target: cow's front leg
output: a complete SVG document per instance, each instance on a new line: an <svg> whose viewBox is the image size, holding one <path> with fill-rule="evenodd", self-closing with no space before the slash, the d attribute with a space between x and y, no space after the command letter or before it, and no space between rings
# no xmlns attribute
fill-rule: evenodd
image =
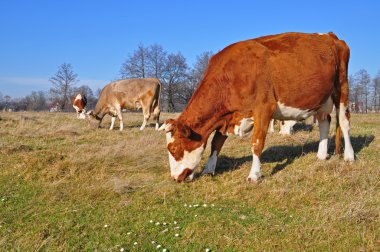
<svg viewBox="0 0 380 252"><path fill-rule="evenodd" d="M111 120L111 124L109 130L113 130L115 121L116 120L116 116L112 115Z"/></svg>
<svg viewBox="0 0 380 252"><path fill-rule="evenodd" d="M216 131L213 138L211 145L211 153L210 155L207 163L201 174L202 175L206 174L210 174L214 175L217 161L217 158L224 143L227 138L227 136L223 135L218 131Z"/></svg>
<svg viewBox="0 0 380 252"><path fill-rule="evenodd" d="M265 142L265 140L269 125L271 117L273 113L271 112L260 111L260 112L254 114L255 123L254 124L254 131L253 135L251 139L251 148L253 159L252 165L247 181L252 182L256 182L262 178L261 169L260 158Z"/></svg>

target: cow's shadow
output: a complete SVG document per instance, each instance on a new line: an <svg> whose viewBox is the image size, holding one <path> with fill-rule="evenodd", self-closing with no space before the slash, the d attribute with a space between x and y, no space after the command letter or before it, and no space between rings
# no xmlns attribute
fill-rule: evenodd
<svg viewBox="0 0 380 252"><path fill-rule="evenodd" d="M276 162L280 163L273 168L271 172L271 176L284 169L295 160L300 157L309 153L313 153L317 154L319 142L315 140L314 142L310 142L303 145L290 145L274 146L270 147L263 152L261 156L261 163L271 163ZM248 155L243 157L238 158L228 157L223 155L218 158L217 166L215 170L216 175L226 172L234 170L238 168L242 165L247 162L252 162L252 155ZM351 137L351 142L355 153L359 153L363 148L368 146L372 143L375 138L373 135L362 135ZM335 136L329 139L329 145L328 154L333 155L335 151ZM342 143L344 142L342 138Z"/></svg>

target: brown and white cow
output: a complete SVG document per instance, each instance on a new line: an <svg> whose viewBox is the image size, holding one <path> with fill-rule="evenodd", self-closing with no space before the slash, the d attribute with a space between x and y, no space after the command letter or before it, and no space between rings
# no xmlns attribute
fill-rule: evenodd
<svg viewBox="0 0 380 252"><path fill-rule="evenodd" d="M279 121L278 120L280 129L279 134L284 135L292 135L294 132L293 128L297 121L293 120L281 120L283 121ZM270 122L270 126L269 127L268 132L273 133L275 132L274 127L275 120L273 118Z"/></svg>
<svg viewBox="0 0 380 252"><path fill-rule="evenodd" d="M176 181L183 181L188 175L192 178L194 171L198 165L210 134L215 132L211 145L211 154L207 164L202 173L214 173L217 157L229 133L243 135L254 126L254 132L251 139L251 148L253 155L252 167L247 180L255 182L262 177L260 169L260 156L262 152L269 124L272 118L282 120L303 120L315 114L321 119L319 124L320 132L320 141L317 157L322 160L327 158L328 136L330 123L327 117L335 104L337 120L336 152L340 154L340 130L342 130L345 142L344 161L354 161L354 154L349 135L348 85L347 76L349 57L349 47L333 33L323 34L286 33L276 35L267 36L240 42L230 45L212 57L209 64L204 77L185 109L176 120L170 119L159 129L165 129L169 156L171 175Z"/></svg>
<svg viewBox="0 0 380 252"><path fill-rule="evenodd" d="M114 81L106 85L101 92L99 99L94 110L89 112L90 117L89 117L91 124L99 126L104 116L108 114L112 116L110 130L113 129L116 117L118 117L120 124L120 131L123 131L122 109L138 109L142 108L143 112L144 120L140 130L143 130L152 113L156 122L156 130L159 127L160 101L161 84L159 80L155 78L141 78L139 79L127 79ZM94 122L95 118L97 121Z"/></svg>
<svg viewBox="0 0 380 252"><path fill-rule="evenodd" d="M72 105L75 110L76 110L78 120L79 119L85 119L85 114L86 110L85 108L87 104L87 100L86 96L79 93L76 96L72 97Z"/></svg>

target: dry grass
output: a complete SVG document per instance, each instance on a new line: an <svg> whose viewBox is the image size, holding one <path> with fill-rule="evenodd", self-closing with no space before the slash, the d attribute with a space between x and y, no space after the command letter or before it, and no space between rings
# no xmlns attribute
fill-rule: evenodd
<svg viewBox="0 0 380 252"><path fill-rule="evenodd" d="M0 113L0 249L5 250L73 250L124 251L154 251L158 244L171 251L203 251L207 248L218 251L375 251L380 249L380 146L380 115L352 115L352 140L357 159L353 164L344 162L340 156L332 155L328 161L317 161L318 130L307 131L303 126L292 136L269 135L262 159L262 167L265 178L262 183L255 185L245 183L251 164L249 138L232 137L227 140L218 163L216 176L199 177L192 183L178 184L170 180L164 135L150 127L140 133L141 114L128 114L124 119L125 128L123 132L107 130L110 121L103 122L103 128L90 131L85 121L76 119L74 113ZM331 137L329 153L333 155L334 143ZM203 167L210 152L208 148L202 161ZM172 114L164 114L163 119L177 116Z"/></svg>

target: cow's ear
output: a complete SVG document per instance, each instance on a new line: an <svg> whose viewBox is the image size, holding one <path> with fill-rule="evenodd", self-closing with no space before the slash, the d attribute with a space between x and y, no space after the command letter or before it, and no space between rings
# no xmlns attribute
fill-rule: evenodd
<svg viewBox="0 0 380 252"><path fill-rule="evenodd" d="M186 138L189 138L191 134L191 130L190 127L187 126L187 125L180 123L178 123L177 126L178 132L179 130L180 135Z"/></svg>

